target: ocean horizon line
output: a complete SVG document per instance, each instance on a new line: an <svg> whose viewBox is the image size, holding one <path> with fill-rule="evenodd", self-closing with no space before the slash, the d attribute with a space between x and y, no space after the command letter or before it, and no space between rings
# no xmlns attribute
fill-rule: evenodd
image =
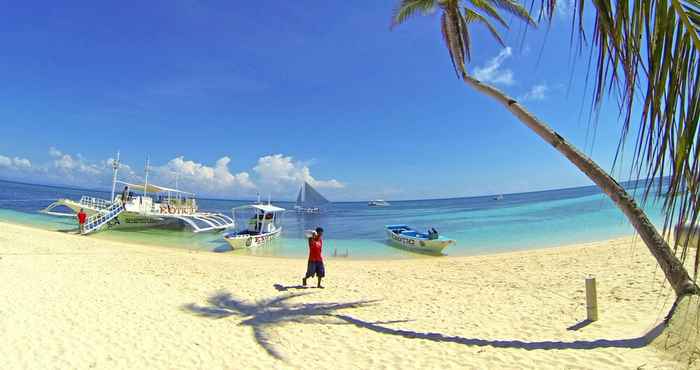
<svg viewBox="0 0 700 370"><path fill-rule="evenodd" d="M595 184L591 185L586 185L536 190L520 192L504 193L497 193L481 195L464 196L408 199L383 199L389 202L410 202L433 201L445 201L465 199L472 199L487 198L499 196L512 196L525 195L558 191L593 189L597 189L596 193L603 193ZM49 188L106 193L110 193L112 189L98 189L87 187L83 187L72 185L46 184L4 179L0 178L0 182L4 182L23 185L49 187ZM620 184L627 189L634 189L645 183L658 181L658 179L648 179L643 179L620 181ZM240 199L214 197L205 195L196 197L201 200L220 201L245 202L256 201L256 198L238 198ZM368 199L364 200L344 201L332 201L332 203L341 204L346 204L365 203L375 199ZM294 199L287 200L279 199L274 199L273 202L294 203ZM663 177L662 182L668 179Z"/></svg>

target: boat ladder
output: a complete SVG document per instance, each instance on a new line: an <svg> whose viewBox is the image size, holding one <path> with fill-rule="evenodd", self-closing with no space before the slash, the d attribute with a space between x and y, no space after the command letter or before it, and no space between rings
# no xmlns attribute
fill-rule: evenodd
<svg viewBox="0 0 700 370"><path fill-rule="evenodd" d="M117 217L125 210L124 205L120 202L115 202L101 212L96 214L92 216L87 219L81 234L86 235L93 232L98 230L106 224L113 220Z"/></svg>

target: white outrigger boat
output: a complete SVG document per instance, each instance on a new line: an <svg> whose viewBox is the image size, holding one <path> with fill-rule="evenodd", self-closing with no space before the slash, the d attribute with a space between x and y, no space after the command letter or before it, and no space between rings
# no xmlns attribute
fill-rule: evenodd
<svg viewBox="0 0 700 370"><path fill-rule="evenodd" d="M386 230L389 240L407 249L417 251L438 254L440 253L451 244L456 244L455 240L444 237L432 232L426 233L420 233L403 224L396 225L387 225Z"/></svg>
<svg viewBox="0 0 700 370"><path fill-rule="evenodd" d="M255 204L237 207L232 210L234 219L236 218L236 211L247 210L253 210L254 214L248 219L247 228L243 230L230 232L225 234L224 238L234 250L246 248L251 248L264 245L275 239L279 238L283 229L279 224L279 216L285 209L268 204Z"/></svg>
<svg viewBox="0 0 700 370"><path fill-rule="evenodd" d="M189 226L195 233L207 231L221 230L232 227L236 224L231 217L220 213L200 212L194 194L148 183L148 164L145 184L134 184L117 181L117 173L119 166L119 161L118 157L113 163L113 179L111 200L85 196L78 201L70 199L59 199L40 212L51 215L73 217L82 209L88 216L81 233L85 235L107 228L117 227L122 228L139 228L183 224ZM120 194L115 194L116 184L125 185L124 191ZM57 212L56 209L62 207L68 208L71 212Z"/></svg>

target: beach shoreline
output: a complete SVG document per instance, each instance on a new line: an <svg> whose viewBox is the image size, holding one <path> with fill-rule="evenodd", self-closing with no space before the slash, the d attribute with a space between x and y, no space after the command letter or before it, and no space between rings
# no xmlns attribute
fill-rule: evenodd
<svg viewBox="0 0 700 370"><path fill-rule="evenodd" d="M673 294L643 243L624 238L560 247L485 255L394 260L327 259L326 289L302 289L299 285L304 263L298 259L234 255L110 241L0 222L0 276L7 292L0 296L0 329L5 335L0 354L10 368L342 368L638 368L677 368L679 364L646 342L669 310ZM585 323L585 276L594 275L598 281L599 322Z"/></svg>
<svg viewBox="0 0 700 370"><path fill-rule="evenodd" d="M356 257L352 255L348 258L341 256L333 257L333 239L329 240L324 249L325 258L353 261L380 261L449 258L465 258L503 254L508 254L533 251L541 251L556 248L565 248L610 241L631 240L636 236L632 234L628 235L581 242L550 245L531 248L527 247L490 249L482 247L477 249L472 253L464 255L451 255L448 248L445 255L439 256L429 255L412 252L394 245L383 245L383 247L396 249L405 254L399 257L393 256L382 256L370 257L364 256ZM221 252L197 249L192 249L178 245L170 245L148 241L134 240L127 240L106 236L102 232L88 237L111 242L168 250L178 250L218 254L222 253L229 254L234 253L237 257L268 258L272 259L293 260L305 259L305 256L268 255L252 255L238 254L233 251L225 251ZM0 224L8 224L43 231L49 231L78 236L76 223L75 234L67 230L48 230L40 225L8 219L1 219ZM122 230L118 232L129 232ZM339 250L341 254L345 251Z"/></svg>

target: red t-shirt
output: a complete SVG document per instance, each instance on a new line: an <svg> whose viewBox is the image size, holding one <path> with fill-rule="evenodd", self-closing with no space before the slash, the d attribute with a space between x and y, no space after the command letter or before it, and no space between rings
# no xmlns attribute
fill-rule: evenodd
<svg viewBox="0 0 700 370"><path fill-rule="evenodd" d="M309 242L309 261L321 261L323 260L322 255L322 246L323 242L320 238L316 240L310 237Z"/></svg>
<svg viewBox="0 0 700 370"><path fill-rule="evenodd" d="M87 216L84 212L79 212L77 216L78 218L79 224L84 224L86 220Z"/></svg>

